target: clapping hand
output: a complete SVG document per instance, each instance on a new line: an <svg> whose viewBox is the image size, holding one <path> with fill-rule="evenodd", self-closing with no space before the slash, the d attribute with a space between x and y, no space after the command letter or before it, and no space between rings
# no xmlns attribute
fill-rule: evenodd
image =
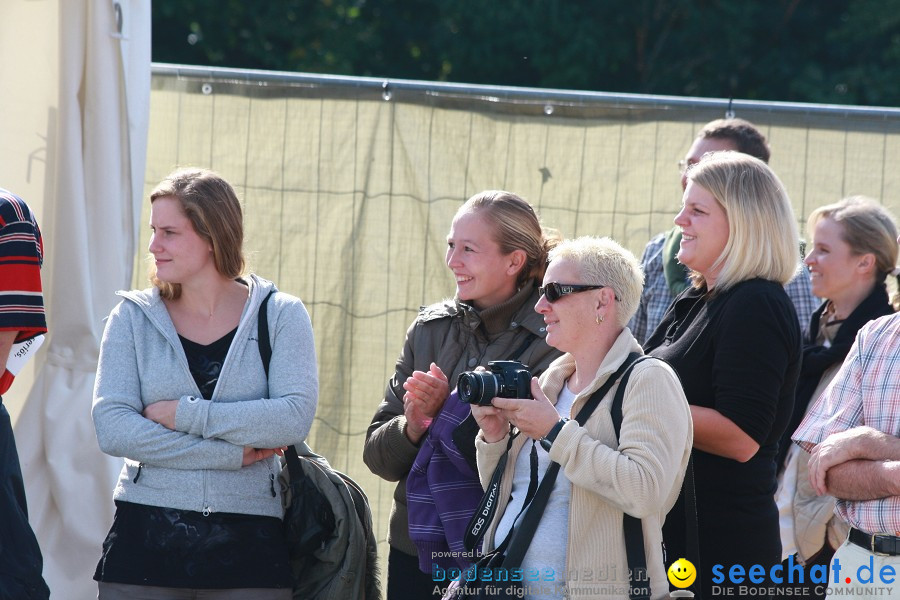
<svg viewBox="0 0 900 600"><path fill-rule="evenodd" d="M449 395L449 385L447 377L435 363L431 364L428 372L414 371L403 385L405 392L403 399L404 403L404 414L407 420L406 433L410 440L417 443L425 433L433 420L441 410L446 399Z"/></svg>

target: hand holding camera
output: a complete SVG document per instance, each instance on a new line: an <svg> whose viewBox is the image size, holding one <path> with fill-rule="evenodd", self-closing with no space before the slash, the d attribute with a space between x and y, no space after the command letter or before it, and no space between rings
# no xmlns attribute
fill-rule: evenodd
<svg viewBox="0 0 900 600"><path fill-rule="evenodd" d="M532 378L531 383L531 391L532 399L506 398L495 398L493 405L495 409L501 410L506 419L516 427L525 435L535 440L543 438L560 419L559 413L540 388L537 378Z"/></svg>
<svg viewBox="0 0 900 600"><path fill-rule="evenodd" d="M480 370L463 372L458 376L457 384L460 400L465 403L482 406L491 406L493 397L510 398L531 398L530 390L531 374L527 366L517 361L492 361L488 363L490 371Z"/></svg>
<svg viewBox="0 0 900 600"><path fill-rule="evenodd" d="M456 384L461 401L471 404L472 413L481 428L485 441L493 443L501 440L505 437L511 423L527 436L538 439L546 435L559 419L559 414L541 390L537 378L533 378L527 366L515 361L493 361L487 364L491 371L473 371L461 373Z"/></svg>

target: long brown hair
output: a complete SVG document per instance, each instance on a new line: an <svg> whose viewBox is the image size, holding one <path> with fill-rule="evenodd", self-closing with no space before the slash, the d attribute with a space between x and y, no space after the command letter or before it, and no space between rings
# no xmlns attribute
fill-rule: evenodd
<svg viewBox="0 0 900 600"><path fill-rule="evenodd" d="M170 197L177 198L197 234L211 244L216 270L227 278L236 278L242 274L246 264L243 252L243 233L242 208L233 187L219 175L207 169L195 168L185 168L174 171L159 183L150 194L151 205L157 198ZM181 294L181 284L164 282L156 278L156 269L154 264L150 270L150 282L160 290L161 297L168 299L177 299Z"/></svg>

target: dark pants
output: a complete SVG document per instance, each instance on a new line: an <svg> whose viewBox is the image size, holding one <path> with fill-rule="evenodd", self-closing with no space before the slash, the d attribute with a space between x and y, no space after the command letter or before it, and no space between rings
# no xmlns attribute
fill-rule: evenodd
<svg viewBox="0 0 900 600"><path fill-rule="evenodd" d="M796 569L790 570L790 558L784 560L782 564L783 582L778 587L785 589L784 596L791 595L794 599L805 600L825 600L828 585L818 584L811 581L811 571L814 566L823 566L826 573L831 576L830 563L835 551L826 540L822 549L808 560L806 564L802 569L803 583L799 583L799 575ZM793 557L793 564L799 564L796 553ZM792 576L789 581L788 573Z"/></svg>
<svg viewBox="0 0 900 600"><path fill-rule="evenodd" d="M98 600L292 600L292 590L287 588L279 589L257 588L229 589L187 589L132 585L100 582L98 586Z"/></svg>
<svg viewBox="0 0 900 600"><path fill-rule="evenodd" d="M446 587L446 582L439 586L432 578L430 574L423 573L418 567L418 557L409 555L390 546L388 562L387 600L426 600L430 598L440 598L442 594L433 594L435 587Z"/></svg>
<svg viewBox="0 0 900 600"><path fill-rule="evenodd" d="M0 600L43 600L49 598L49 590L42 577L42 557L36 538L28 522L26 501L21 470L9 414L0 399Z"/></svg>

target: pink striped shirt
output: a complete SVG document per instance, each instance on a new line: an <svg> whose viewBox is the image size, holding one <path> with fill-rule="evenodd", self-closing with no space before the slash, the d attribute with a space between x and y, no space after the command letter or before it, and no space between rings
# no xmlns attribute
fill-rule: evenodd
<svg viewBox="0 0 900 600"><path fill-rule="evenodd" d="M900 438L900 314L893 314L870 322L859 331L855 342L838 373L823 393L815 402L791 438L808 452L831 434L864 425ZM852 526L869 533L887 533L900 536L900 495L875 500L861 501L837 500L836 513Z"/></svg>

